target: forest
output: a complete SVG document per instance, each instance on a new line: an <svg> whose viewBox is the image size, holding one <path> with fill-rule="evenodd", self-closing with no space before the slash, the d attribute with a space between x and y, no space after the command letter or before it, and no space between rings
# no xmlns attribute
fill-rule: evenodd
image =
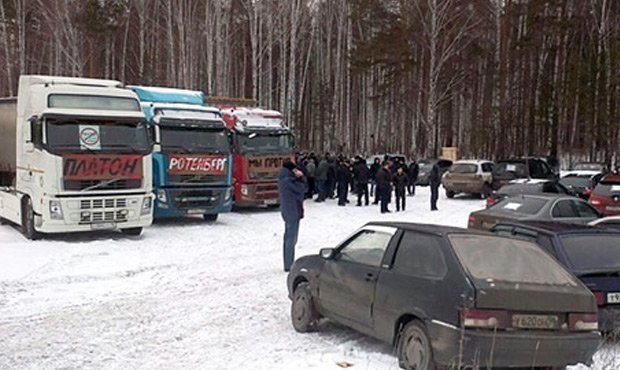
<svg viewBox="0 0 620 370"><path fill-rule="evenodd" d="M255 98L261 106L284 112L300 150L341 152L349 155L400 152L418 158L438 155L445 146L458 147L460 157L485 157L491 159L529 155L555 155L567 160L613 161L620 153L620 1L607 0L0 0L0 95L15 96L20 74L45 74L118 79L124 83L203 90L207 96Z"/></svg>

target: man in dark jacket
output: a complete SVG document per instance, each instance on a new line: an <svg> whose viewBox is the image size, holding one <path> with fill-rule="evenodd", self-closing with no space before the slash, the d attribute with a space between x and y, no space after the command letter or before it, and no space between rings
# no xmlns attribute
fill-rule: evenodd
<svg viewBox="0 0 620 370"><path fill-rule="evenodd" d="M429 177L430 188L431 192L431 211L435 211L438 210L437 206L438 194L440 183L440 173L438 164L435 162L432 167Z"/></svg>
<svg viewBox="0 0 620 370"><path fill-rule="evenodd" d="M419 166L415 160L416 159L414 159L409 166L409 171L408 175L409 179L408 191L409 195L415 195L415 188L419 172Z"/></svg>
<svg viewBox="0 0 620 370"><path fill-rule="evenodd" d="M323 202L327 197L328 192L327 185L328 173L329 169L329 165L327 161L327 157L323 157L319 163L316 172L315 177L317 184L317 190L319 194L315 202Z"/></svg>
<svg viewBox="0 0 620 370"><path fill-rule="evenodd" d="M345 206L348 200L348 192L350 180L350 170L346 164L344 160L340 160L337 165L336 170L337 193L338 201L338 206Z"/></svg>
<svg viewBox="0 0 620 370"><path fill-rule="evenodd" d="M373 163L370 167L370 176L371 184L370 195L375 197L373 204L378 204L379 197L378 196L378 192L375 192L376 182L376 176L377 172L381 169L381 164L379 158L375 158Z"/></svg>
<svg viewBox="0 0 620 370"><path fill-rule="evenodd" d="M279 173L278 180L278 185L280 208L281 214L285 224L285 229L283 241L283 251L284 271L288 272L294 261L295 249L298 236L300 221L303 217L303 206L304 196L307 190L307 182L302 172L298 169L292 161L287 159L283 164L283 166Z"/></svg>
<svg viewBox="0 0 620 370"><path fill-rule="evenodd" d="M357 193L357 206L362 206L362 198L363 196L367 207L369 204L369 200L368 183L371 178L371 174L366 162L363 158L359 157L354 166L354 170L353 170Z"/></svg>
<svg viewBox="0 0 620 370"><path fill-rule="evenodd" d="M409 183L409 179L407 175L404 171L404 167L399 167L396 173L393 178L394 187L395 191L396 203L396 212L400 211L402 205L402 210L405 211L406 197L406 190Z"/></svg>
<svg viewBox="0 0 620 370"><path fill-rule="evenodd" d="M388 205L390 201L392 181L392 175L390 169L390 163L387 161L383 161L383 167L376 173L377 190L380 200L380 204L381 213L389 213Z"/></svg>

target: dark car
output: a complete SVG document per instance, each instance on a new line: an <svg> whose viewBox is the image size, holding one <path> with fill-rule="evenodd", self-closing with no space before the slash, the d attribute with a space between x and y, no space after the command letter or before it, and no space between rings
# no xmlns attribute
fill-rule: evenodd
<svg viewBox="0 0 620 370"><path fill-rule="evenodd" d="M594 189L589 199L590 204L603 214L609 216L620 215L620 175L609 175L604 177Z"/></svg>
<svg viewBox="0 0 620 370"><path fill-rule="evenodd" d="M493 188L498 189L507 184L519 179L557 179L557 176L545 160L538 158L525 158L521 159L517 159L501 160L497 162L493 172L494 183Z"/></svg>
<svg viewBox="0 0 620 370"><path fill-rule="evenodd" d="M532 180L534 181L523 182L505 185L499 189L492 192L486 199L487 208L507 197L521 195L549 194L570 195L574 195L571 191L561 184L554 180Z"/></svg>
<svg viewBox="0 0 620 370"><path fill-rule="evenodd" d="M593 162L582 162L575 164L572 169L572 170L577 171L594 171L598 172L607 173L608 171L607 167L605 164Z"/></svg>
<svg viewBox="0 0 620 370"><path fill-rule="evenodd" d="M294 263L287 280L289 296L292 300L291 317L294 328L300 333L318 329L319 318L325 317L396 346L400 367L406 369L435 369L435 365L453 368L458 364L464 367L508 367L539 368L559 367L581 362L588 363L599 344L596 303L592 293L550 256L531 242L456 228L405 223L370 223L360 229L335 248L321 249L320 254L302 257Z"/></svg>
<svg viewBox="0 0 620 370"><path fill-rule="evenodd" d="M570 173L566 175L559 180L559 183L569 190L573 194L587 200L591 195L593 190L600 181L603 176L603 173L597 173L592 174L580 173Z"/></svg>
<svg viewBox="0 0 620 370"><path fill-rule="evenodd" d="M439 170L439 179L449 170L453 163L452 161L444 159L438 159L430 160L422 160L418 162L419 168L419 172L417 180L416 185L426 186L430 184L429 179L432 168L435 163L437 163Z"/></svg>
<svg viewBox="0 0 620 370"><path fill-rule="evenodd" d="M601 218L593 221L589 223L589 225L594 226L616 229L620 230L620 216L609 216L607 217Z"/></svg>
<svg viewBox="0 0 620 370"><path fill-rule="evenodd" d="M552 194L541 194L537 195L521 195L506 198L495 204L489 208L471 213L469 217L468 224L469 228L484 230L490 230L497 222L512 220L520 220L555 221L567 223L585 224L601 217L600 213L588 204L585 200L571 196L560 196Z"/></svg>
<svg viewBox="0 0 620 370"><path fill-rule="evenodd" d="M532 241L537 243L580 279L594 293L599 309L599 327L603 332L610 333L620 331L620 231L589 226L570 225L562 223L546 222L526 222L522 223L500 223L491 230L500 235L508 235Z"/></svg>

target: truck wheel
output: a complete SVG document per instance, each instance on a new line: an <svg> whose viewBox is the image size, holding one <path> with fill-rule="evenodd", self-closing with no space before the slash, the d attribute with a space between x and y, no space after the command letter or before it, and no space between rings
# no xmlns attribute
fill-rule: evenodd
<svg viewBox="0 0 620 370"><path fill-rule="evenodd" d="M203 216L204 220L208 222L215 222L218 218L218 214L206 214L204 215Z"/></svg>
<svg viewBox="0 0 620 370"><path fill-rule="evenodd" d="M25 197L22 207L22 219L21 230L23 234L27 239L32 240L36 240L40 238L40 234L36 231L35 226L35 214L33 208L31 199L29 197Z"/></svg>
<svg viewBox="0 0 620 370"><path fill-rule="evenodd" d="M318 314L315 310L310 290L309 283L305 282L298 285L294 292L291 307L291 317L293 326L296 331L302 333L310 332L315 329L319 318Z"/></svg>
<svg viewBox="0 0 620 370"><path fill-rule="evenodd" d="M413 320L406 324L399 337L397 348L399 362L399 366L403 369L408 370L432 370L436 369L433 359L432 350L429 339L423 326L419 321Z"/></svg>
<svg viewBox="0 0 620 370"><path fill-rule="evenodd" d="M143 230L143 228L141 227L137 227L133 228L121 229L121 232L126 235L131 236L140 236Z"/></svg>
<svg viewBox="0 0 620 370"><path fill-rule="evenodd" d="M447 198L451 199L454 198L455 194L455 192L454 191L446 190L446 194Z"/></svg>

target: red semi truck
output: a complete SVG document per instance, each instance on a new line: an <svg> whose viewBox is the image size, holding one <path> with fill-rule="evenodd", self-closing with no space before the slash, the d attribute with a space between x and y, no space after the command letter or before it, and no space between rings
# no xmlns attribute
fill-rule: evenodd
<svg viewBox="0 0 620 370"><path fill-rule="evenodd" d="M210 97L204 100L210 105L216 105L220 108L222 116L231 135L233 151L233 199L236 207L276 206L278 202L277 176L284 160L293 156L293 138L290 129L286 124L284 115L280 112L256 107L256 101L248 99L243 99Z"/></svg>

